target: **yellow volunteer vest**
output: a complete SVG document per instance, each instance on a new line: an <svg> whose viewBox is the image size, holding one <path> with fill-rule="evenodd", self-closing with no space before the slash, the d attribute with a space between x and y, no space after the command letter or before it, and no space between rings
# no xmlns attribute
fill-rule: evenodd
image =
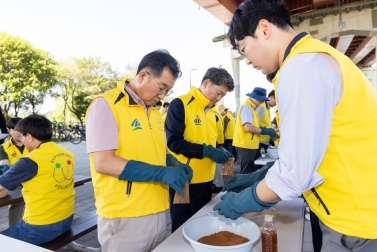
<svg viewBox="0 0 377 252"><path fill-rule="evenodd" d="M231 140L233 139L235 125L235 121L233 115L232 116L231 112L227 111L227 112L223 117L223 122L226 117L227 119L228 117L229 121L227 125L227 128L225 130L225 139L228 140L228 139Z"/></svg>
<svg viewBox="0 0 377 252"><path fill-rule="evenodd" d="M119 131L113 133L118 135L118 148L115 152L115 155L128 160L135 160L154 165L166 165L166 149L164 141L164 129L160 112L155 108L149 108L149 119L143 107L139 106L127 93L124 89L124 82L119 82L116 88L102 95L102 96L108 103L112 111L117 123ZM111 176L98 173L95 168L92 153L89 153L90 165L96 202L97 214L102 217L107 218L138 217L157 213L168 209L168 186L157 182L132 182L131 192L130 196L126 196L127 182ZM89 106L87 113L91 110Z"/></svg>
<svg viewBox="0 0 377 252"><path fill-rule="evenodd" d="M165 125L167 113L165 113L162 117L162 125L164 129Z"/></svg>
<svg viewBox="0 0 377 252"><path fill-rule="evenodd" d="M343 96L334 110L328 148L318 171L324 178L324 183L314 188L317 193L330 213L328 216L322 203L318 204L318 200L311 190L304 192L304 196L312 210L325 225L340 233L366 239L377 239L377 191L375 186L377 175L377 161L374 157L377 152L377 134L374 126L377 122L377 93L363 73L358 69L350 59L332 47L307 35L293 46L289 54L280 67L292 57L298 54L315 52L330 54L338 63L342 72L343 84ZM273 82L277 85L280 72L278 72Z"/></svg>
<svg viewBox="0 0 377 252"><path fill-rule="evenodd" d="M271 128L271 117L269 108L266 106L266 102L262 102L260 106L264 108L265 112L261 122L260 123L260 127ZM270 136L268 135L260 135L260 142L267 142L267 144L270 140Z"/></svg>
<svg viewBox="0 0 377 252"><path fill-rule="evenodd" d="M213 110L216 116L216 120L217 136L217 143L221 145L222 144L224 144L224 124L223 119L221 115L217 109L215 109Z"/></svg>
<svg viewBox="0 0 377 252"><path fill-rule="evenodd" d="M23 219L27 223L35 225L43 225L52 224L63 220L74 214L74 199L75 195L74 186L74 154L54 142L47 142L41 144L38 148L29 153L26 157L34 161L38 166L38 171L36 176L30 180L22 183L23 186L22 193L25 204Z"/></svg>
<svg viewBox="0 0 377 252"><path fill-rule="evenodd" d="M9 140L2 144L4 150L8 157L8 159L9 165L13 165L15 163L19 160L19 158L27 156L29 154L28 150L24 147L23 153L21 153L14 143L13 145L12 138L9 139Z"/></svg>
<svg viewBox="0 0 377 252"><path fill-rule="evenodd" d="M215 112L214 106L205 113L204 110L210 101L204 96L198 88L192 87L189 93L176 98L182 100L184 106L185 120L185 130L183 136L184 139L189 142L199 144L204 144L211 145L216 149L217 133L217 128ZM207 182L213 180L216 166L216 163L207 157L200 159L193 158L189 159L181 154L177 154L171 151L170 151L179 161L185 164L188 162L193 171L192 184Z"/></svg>
<svg viewBox="0 0 377 252"><path fill-rule="evenodd" d="M249 149L257 149L259 148L260 138L260 134L256 134L248 132L247 132L242 124L240 112L242 107L247 106L249 106L252 112L252 125L256 127L260 127L258 115L256 111L253 109L255 109L255 105L253 104L249 98L240 106L238 110L233 139L233 146Z"/></svg>
<svg viewBox="0 0 377 252"><path fill-rule="evenodd" d="M275 115L277 127L279 128L280 122L280 118L279 113L277 108ZM278 137L275 141L275 146L278 146L280 142L280 128L279 131L277 133Z"/></svg>

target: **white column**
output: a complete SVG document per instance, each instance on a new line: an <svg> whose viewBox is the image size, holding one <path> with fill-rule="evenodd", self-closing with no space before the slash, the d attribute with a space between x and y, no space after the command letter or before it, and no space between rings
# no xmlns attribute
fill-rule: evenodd
<svg viewBox="0 0 377 252"><path fill-rule="evenodd" d="M241 61L237 58L233 58L231 59L232 65L232 71L233 79L235 87L234 92L236 104L236 110L237 112L240 105L240 72L239 61Z"/></svg>

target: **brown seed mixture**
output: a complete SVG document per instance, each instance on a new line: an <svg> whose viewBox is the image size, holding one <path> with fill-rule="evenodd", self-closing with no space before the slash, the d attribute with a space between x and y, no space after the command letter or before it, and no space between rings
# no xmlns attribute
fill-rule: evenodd
<svg viewBox="0 0 377 252"><path fill-rule="evenodd" d="M218 246L232 246L241 244L245 243L249 241L250 240L246 238L227 231L222 231L218 233L217 233L207 236L201 237L198 241L198 242L209 245Z"/></svg>

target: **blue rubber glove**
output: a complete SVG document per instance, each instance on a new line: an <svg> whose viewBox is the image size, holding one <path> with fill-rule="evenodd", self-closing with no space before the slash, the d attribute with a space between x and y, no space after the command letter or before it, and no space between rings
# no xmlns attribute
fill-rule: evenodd
<svg viewBox="0 0 377 252"><path fill-rule="evenodd" d="M272 138L276 137L277 134L275 130L271 128L268 128L260 127L261 129L261 133L259 134L264 135L268 135Z"/></svg>
<svg viewBox="0 0 377 252"><path fill-rule="evenodd" d="M231 192L227 193L220 198L222 201L214 206L213 210L215 211L217 210L219 214L223 215L228 218L234 220L240 217L245 213L250 212L259 212L265 209L268 209L277 203L268 204L270 203L265 203L259 200L256 194L256 186L258 185L259 181L252 186L247 188L239 193L235 193Z"/></svg>
<svg viewBox="0 0 377 252"><path fill-rule="evenodd" d="M193 172L190 166L182 163L177 160L172 154L167 154L166 157L166 162L167 166L170 166L177 167L183 170L188 177L188 183L191 184L192 176L193 176Z"/></svg>
<svg viewBox="0 0 377 252"><path fill-rule="evenodd" d="M229 179L227 183L223 187L222 191L225 192L225 191L232 192L240 192L248 187L252 186L255 183L264 179L268 171L273 165L275 161L271 162L267 162L265 166L264 167L257 170L257 171L246 174L239 174L234 176Z"/></svg>
<svg viewBox="0 0 377 252"><path fill-rule="evenodd" d="M221 164L223 163L230 158L234 157L233 156L233 155L226 151L226 152L222 150L214 148L213 146L209 145L203 144L203 157L208 157L210 158L217 163Z"/></svg>
<svg viewBox="0 0 377 252"><path fill-rule="evenodd" d="M0 175L1 175L10 169L10 166L5 164L6 165L0 165Z"/></svg>
<svg viewBox="0 0 377 252"><path fill-rule="evenodd" d="M224 145L221 145L217 147L217 149L227 152L227 155L231 157L229 158L234 158L233 154L231 153L222 146Z"/></svg>
<svg viewBox="0 0 377 252"><path fill-rule="evenodd" d="M121 174L119 175L118 179L122 180L126 180L136 182L148 182L152 181L156 182L160 182L167 185L171 187L181 195L185 194L184 193L184 187L187 180L188 182L188 177L183 170L177 167L169 166L165 167L165 166L152 165L139 161L129 160Z"/></svg>

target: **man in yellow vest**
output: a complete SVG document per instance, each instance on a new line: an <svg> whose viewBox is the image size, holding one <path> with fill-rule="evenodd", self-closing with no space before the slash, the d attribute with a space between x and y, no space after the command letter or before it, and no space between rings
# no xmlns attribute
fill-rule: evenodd
<svg viewBox="0 0 377 252"><path fill-rule="evenodd" d="M233 156L222 147L216 149L216 144L218 137L216 119L215 106L229 91L233 91L234 85L232 77L225 69L219 68L209 68L203 78L200 87L192 87L188 94L180 96L172 101L167 114L166 127L167 144L169 149L176 158L182 163L189 164L193 171L193 177L191 185L189 186L190 204L173 204L173 200L175 192L174 188L170 188L170 211L172 223L172 233L200 209L211 200L212 193L211 182L214 177L216 163L221 164Z"/></svg>
<svg viewBox="0 0 377 252"><path fill-rule="evenodd" d="M222 104L220 105L218 105L218 109L223 119L224 125L224 138L225 136L223 147L229 152L234 154L233 151L233 139L235 124L235 120L232 114L229 110L229 108L227 108Z"/></svg>
<svg viewBox="0 0 377 252"><path fill-rule="evenodd" d="M22 157L26 156L29 152L28 151L20 140L19 141L20 133L14 129L16 125L22 118L16 117L8 120L6 125L8 129L11 136L7 142L3 143L0 147L0 166L7 166L12 165ZM24 201L16 203L9 205L8 218L9 227L13 226L22 220L22 217L25 204Z"/></svg>
<svg viewBox="0 0 377 252"><path fill-rule="evenodd" d="M1 234L30 243L38 245L52 240L69 230L73 219L74 209L74 199L75 195L74 186L74 154L57 144L51 141L52 135L52 124L48 119L41 115L33 114L23 119L17 123L15 130L21 134L20 139L29 153L26 157L22 157L14 164L4 174L0 176L0 191L4 189L10 190L14 190L22 183L22 193L25 203L25 209L22 221L11 227L1 232Z"/></svg>
<svg viewBox="0 0 377 252"><path fill-rule="evenodd" d="M127 79L118 83L117 87L103 94L93 101L88 109L86 122L87 142L87 150L89 157L98 217L98 238L103 251L151 251L166 238L166 211L169 207L168 194L169 186L182 195L185 184L191 180L192 171L189 166L179 163L172 155L167 153L164 130L161 114L154 105L166 96L173 93L172 89L176 81L181 76L180 63L165 50L156 50L144 56L139 64L136 75L132 80Z"/></svg>
<svg viewBox="0 0 377 252"><path fill-rule="evenodd" d="M234 48L246 57L246 62L266 75L279 69L273 81L279 110L280 120L279 129L281 133L279 148L279 158L269 170L264 179L239 193L227 193L222 202L215 207L221 213L232 218L237 218L245 212L255 212L268 208L281 200L288 200L296 198L303 194L311 210L318 216L323 234L322 252L339 251L361 251L365 252L376 251L377 245L377 191L375 186L377 175L377 159L373 158L377 152L377 134L374 126L377 122L377 93L367 78L349 58L329 45L312 38L305 32L298 34L291 25L289 11L281 0L262 1L258 0L246 0L234 14L228 35Z"/></svg>
<svg viewBox="0 0 377 252"><path fill-rule="evenodd" d="M269 100L266 96L266 89L257 86L251 93L246 94L248 97L246 101L241 105L237 113L237 119L236 121L233 139L233 144L236 148L237 152L237 157L240 162L241 174L245 174L256 171L258 167L254 165L254 161L260 156L259 151L260 137L265 135L273 137L277 134L273 129L264 127L261 126L256 108L262 104L263 102Z"/></svg>

